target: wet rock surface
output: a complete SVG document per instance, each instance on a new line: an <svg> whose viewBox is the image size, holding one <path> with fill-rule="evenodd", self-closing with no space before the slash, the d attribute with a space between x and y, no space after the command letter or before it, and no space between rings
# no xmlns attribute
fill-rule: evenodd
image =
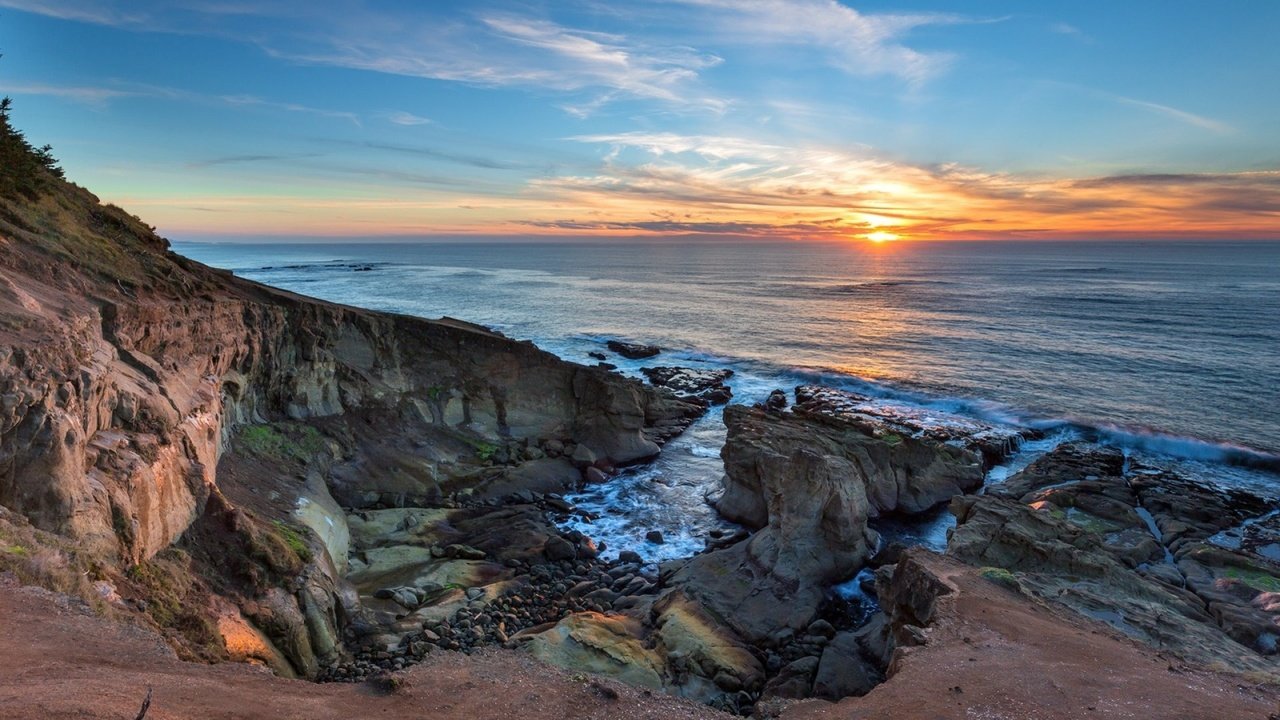
<svg viewBox="0 0 1280 720"><path fill-rule="evenodd" d="M432 651L470 651L490 645L522 646L546 661L693 698L733 712L751 712L762 699L819 695L833 699L866 692L883 678L895 641L895 622L926 624L930 618L917 600L902 602L916 614L885 614L865 627L840 614L825 617L829 584L851 575L866 563L877 541L866 520L874 514L932 505L980 479L981 458L975 452L925 438L884 439L864 422L730 405L724 414L731 433L725 449L726 486L749 497L731 502L759 503L765 516L742 532L709 539L707 552L654 569L629 549L611 564L599 561L589 538L556 530L552 520L576 512L556 495L525 491L451 508L390 508L352 513L350 579L360 591L367 611L349 642L362 649L325 678L352 681L378 671L408 666ZM591 462L587 453L575 453L577 463ZM661 542L661 532L650 532L648 542ZM551 446L548 455L568 448Z"/></svg>
<svg viewBox="0 0 1280 720"><path fill-rule="evenodd" d="M611 340L606 343L608 349L628 359L646 359L657 355L662 351L658 346L619 341L615 340Z"/></svg>
<svg viewBox="0 0 1280 720"><path fill-rule="evenodd" d="M641 372L648 378L651 384L671 390L683 398L694 399L714 405L726 404L732 397L732 392L725 382L734 375L734 371L729 369L697 369L680 367L658 366L641 368Z"/></svg>
<svg viewBox="0 0 1280 720"><path fill-rule="evenodd" d="M988 467L1006 459L1025 440L1040 437L1040 433L1034 430L986 422L946 412L886 403L853 392L815 385L803 385L796 388L794 412L838 418L853 423L864 423L885 437L906 436L956 444L981 454Z"/></svg>
<svg viewBox="0 0 1280 720"><path fill-rule="evenodd" d="M357 649L349 661L331 667L323 676L327 680L357 681L381 670L396 670L419 661L429 653L443 650L469 652L489 645L503 645L524 631L553 624L573 613L604 613L653 593L653 578L638 563L598 561L596 544L580 533L558 531L551 520L575 511L556 495L518 493L508 498L455 507L389 509L357 512L351 518L353 545L350 580L363 596L363 615L349 626L348 643Z"/></svg>

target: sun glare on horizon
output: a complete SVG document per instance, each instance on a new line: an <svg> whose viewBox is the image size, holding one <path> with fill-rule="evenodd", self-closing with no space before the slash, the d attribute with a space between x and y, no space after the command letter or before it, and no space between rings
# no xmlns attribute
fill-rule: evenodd
<svg viewBox="0 0 1280 720"><path fill-rule="evenodd" d="M1267 92L1280 61L1272 30L1280 21L1280 3L1161 3L1162 30L1149 28L1145 12L1116 10L1110 3L1052 4L1053 10L1030 14L1015 0L984 2L982 11L906 13L897 3L848 0L561 0L557 2L312 2L313 12L279 13L258 8L291 3L139 0L0 0L0 95L15 97L16 119L39 145L49 143L72 179L178 239L347 238L671 239L813 241L885 245L955 240L1198 238L1279 240L1280 94ZM173 53L175 28L189 34L201 52ZM1187 53L1183 44L1192 33L1211 53Z"/></svg>

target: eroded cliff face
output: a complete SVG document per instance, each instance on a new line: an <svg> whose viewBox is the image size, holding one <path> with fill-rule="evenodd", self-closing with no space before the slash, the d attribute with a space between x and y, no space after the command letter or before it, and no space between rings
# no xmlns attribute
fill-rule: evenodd
<svg viewBox="0 0 1280 720"><path fill-rule="evenodd" d="M567 363L527 343L517 342L474 325L447 319L430 321L337 306L266 288L180 258L143 223L72 185L57 182L36 202L0 199L0 500L39 528L74 539L95 557L123 568L143 563L168 548L209 512L212 525L260 524L269 528L269 519L238 511L219 489L218 467L234 427L248 423L336 420L347 429L392 419L392 433L420 429L482 448L518 440L556 438L586 447L603 463L624 464L656 455L660 439L688 423L691 407L662 392L604 371ZM307 569L285 568L305 578L283 598L262 596L253 603L278 606L271 616L294 616L275 636L333 636L339 590L337 570L347 558L328 558L330 544L317 543ZM359 491L381 499L381 482L396 492L439 490L440 472L426 467L363 477ZM301 674L314 673L313 651L289 653ZM324 619L307 607L325 604Z"/></svg>

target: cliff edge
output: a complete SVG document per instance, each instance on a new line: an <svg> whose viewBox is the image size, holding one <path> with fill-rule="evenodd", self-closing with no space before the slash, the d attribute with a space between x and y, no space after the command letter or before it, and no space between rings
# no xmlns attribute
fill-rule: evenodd
<svg viewBox="0 0 1280 720"><path fill-rule="evenodd" d="M340 306L268 288L178 256L147 224L63 179L52 164L36 158L0 187L0 436L0 501L14 537L44 533L54 564L84 569L105 597L136 588L137 606L155 611L156 597L167 593L178 607L193 600L218 605L187 620L203 627L230 612L216 595L251 616L249 634L267 636L289 661L263 651L276 669L313 675L318 656L333 655L344 602L341 577L347 561L342 517L326 482L346 507L383 507L464 493L475 495L532 486L550 492L581 480L582 463L547 458L538 448L548 443L574 448L605 469L654 457L661 440L680 430L700 410L673 395L601 369L576 365L478 326L446 318L434 321ZM261 460L244 465L239 497L221 484L219 465L231 449ZM217 659L221 650L192 647L193 655ZM208 589L187 587L212 575L219 577ZM184 538L183 553L156 558ZM208 627L182 635L216 639ZM219 560L247 556L243 568ZM319 466L331 475L306 482ZM297 503L311 507L311 513L293 514ZM204 559L214 572L192 569Z"/></svg>

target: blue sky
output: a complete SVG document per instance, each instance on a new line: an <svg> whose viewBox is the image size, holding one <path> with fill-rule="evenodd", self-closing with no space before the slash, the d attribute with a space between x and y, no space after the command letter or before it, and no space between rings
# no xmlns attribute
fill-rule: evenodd
<svg viewBox="0 0 1280 720"><path fill-rule="evenodd" d="M634 2L325 2L0 0L0 91L16 98L15 119L37 143L51 142L71 178L147 219L175 238L203 237L437 235L736 235L775 237L869 237L1280 236L1280 2L840 3L830 0L638 0Z"/></svg>

